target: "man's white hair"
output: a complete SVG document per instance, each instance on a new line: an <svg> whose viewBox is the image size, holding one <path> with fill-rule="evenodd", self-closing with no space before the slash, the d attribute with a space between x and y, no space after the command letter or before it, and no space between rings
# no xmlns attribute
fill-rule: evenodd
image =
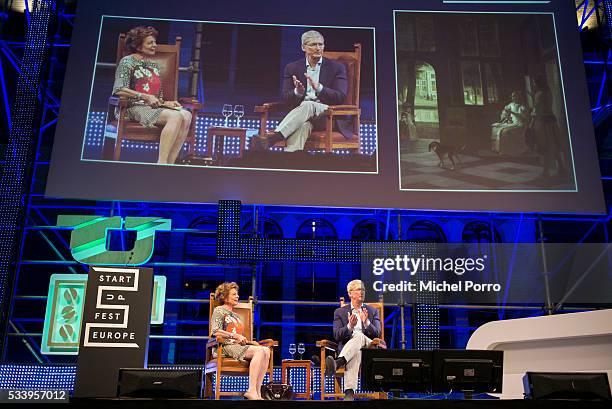
<svg viewBox="0 0 612 409"><path fill-rule="evenodd" d="M359 289L363 289L365 292L365 287L362 281L358 279L350 281L347 285L347 292L349 292L352 290Z"/></svg>
<svg viewBox="0 0 612 409"><path fill-rule="evenodd" d="M301 41L302 45L306 45L308 41L308 40L316 38L318 39L319 38L324 39L323 35L317 31L315 30L310 30L308 31L303 33L301 37Z"/></svg>

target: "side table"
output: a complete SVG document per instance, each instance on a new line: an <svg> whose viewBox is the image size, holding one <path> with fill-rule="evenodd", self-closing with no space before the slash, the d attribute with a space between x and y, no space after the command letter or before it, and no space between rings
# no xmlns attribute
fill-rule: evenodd
<svg viewBox="0 0 612 409"><path fill-rule="evenodd" d="M223 154L223 146L225 137L230 136L240 137L239 148L239 153L238 157L241 158L244 152L246 143L247 128L235 128L219 126L215 126L208 128L207 141L207 146L206 150L207 156L212 158L215 153L213 150L213 141L216 141L217 146L216 149L222 157Z"/></svg>
<svg viewBox="0 0 612 409"><path fill-rule="evenodd" d="M312 396L312 391L311 387L312 379L312 362L309 360L297 360L287 359L282 361L281 369L282 377L282 383L286 383L290 384L290 373L289 373L292 368L304 368L306 371L306 388L305 392L298 393L294 391L294 397L306 399L310 400Z"/></svg>

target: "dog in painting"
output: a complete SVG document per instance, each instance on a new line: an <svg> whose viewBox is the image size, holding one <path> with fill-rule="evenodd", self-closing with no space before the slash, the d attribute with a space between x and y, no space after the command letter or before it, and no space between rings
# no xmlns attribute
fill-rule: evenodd
<svg viewBox="0 0 612 409"><path fill-rule="evenodd" d="M445 159L448 159L451 163L450 169L454 170L456 165L455 158L461 164L461 160L458 154L465 149L465 145L458 147L450 145L444 145L439 142L435 141L429 144L429 152L435 152L439 160L438 166L446 169L445 163Z"/></svg>

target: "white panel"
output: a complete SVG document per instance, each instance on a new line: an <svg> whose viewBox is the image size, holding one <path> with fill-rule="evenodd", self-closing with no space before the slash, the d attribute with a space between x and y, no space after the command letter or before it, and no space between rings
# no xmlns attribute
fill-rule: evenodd
<svg viewBox="0 0 612 409"><path fill-rule="evenodd" d="M594 311L489 322L475 331L468 342L466 349L504 350L504 362L503 399L519 399L523 397L523 389L522 378L527 371L552 372L607 372L609 379L612 379L612 310Z"/></svg>

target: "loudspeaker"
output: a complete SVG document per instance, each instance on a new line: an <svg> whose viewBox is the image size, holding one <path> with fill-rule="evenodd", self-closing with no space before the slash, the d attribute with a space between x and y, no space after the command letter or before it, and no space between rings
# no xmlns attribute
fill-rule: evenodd
<svg viewBox="0 0 612 409"><path fill-rule="evenodd" d="M201 398L203 376L201 370L148 369L138 368L121 368L119 372L119 378L117 396L120 398L128 397L139 398L174 399L179 398Z"/></svg>
<svg viewBox="0 0 612 409"><path fill-rule="evenodd" d="M526 397L534 399L568 399L591 400L612 400L609 381L606 373L567 373L545 372L527 372L523 379Z"/></svg>

